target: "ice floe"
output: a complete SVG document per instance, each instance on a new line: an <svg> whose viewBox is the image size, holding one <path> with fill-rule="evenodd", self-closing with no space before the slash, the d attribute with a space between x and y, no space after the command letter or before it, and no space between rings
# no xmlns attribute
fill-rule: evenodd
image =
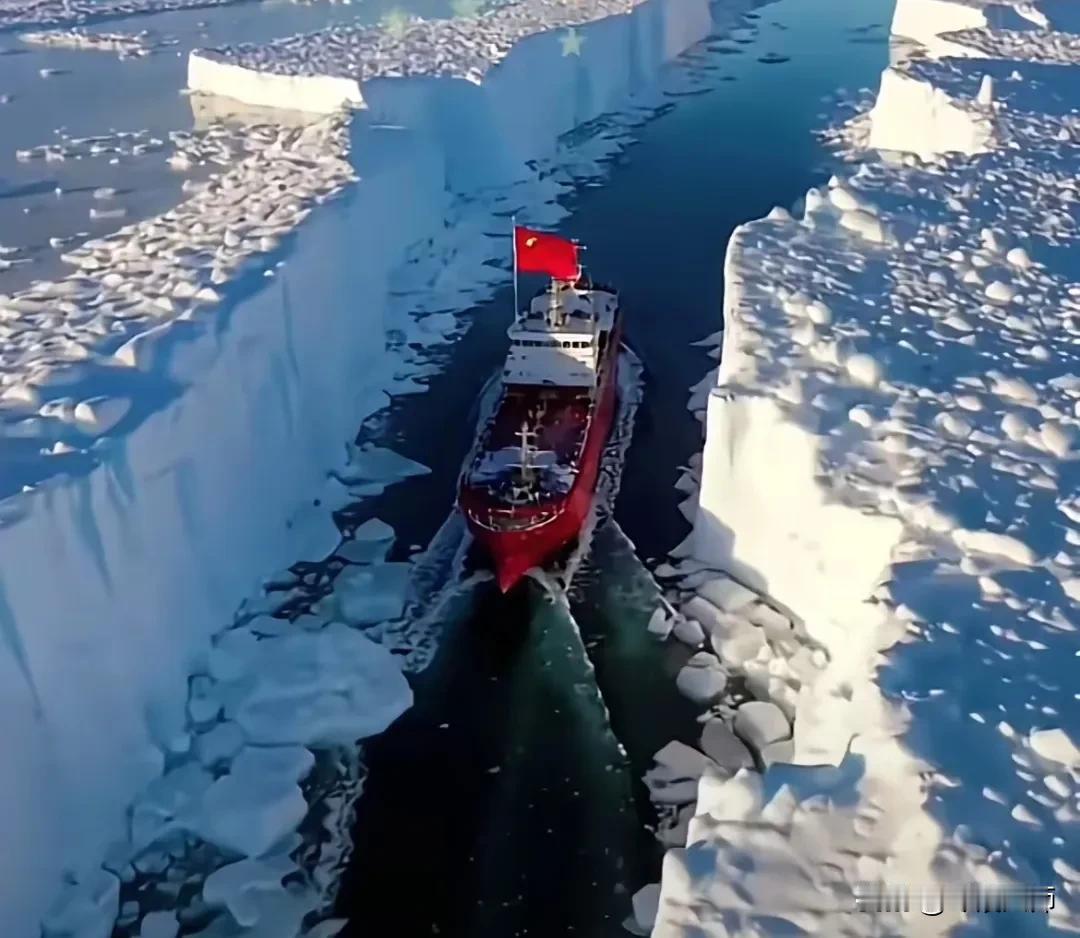
<svg viewBox="0 0 1080 938"><path fill-rule="evenodd" d="M78 27L63 30L27 31L19 33L20 40L29 44L48 47L117 52L121 58L140 58L150 54L157 48L167 45L175 44L175 40L162 39L145 30L133 33L96 31Z"/></svg>
<svg viewBox="0 0 1080 938"><path fill-rule="evenodd" d="M305 745L347 744L377 732L407 708L411 701L410 690L391 654L360 633L341 624L333 622L318 632L288 635L249 642L244 652L232 645L239 676L223 689L226 715L237 723L250 743L268 745L298 744Z"/></svg>
<svg viewBox="0 0 1080 938"><path fill-rule="evenodd" d="M0 0L0 29L24 26L49 26L83 22L104 17L122 17L142 13L150 13L222 5L235 0L44 0L30 4L17 0Z"/></svg>
<svg viewBox="0 0 1080 938"><path fill-rule="evenodd" d="M74 136L65 131L58 131L57 142L16 150L16 158L24 162L38 159L53 162L94 157L132 157L161 151L165 145L164 140L153 136L147 131L118 131L87 136Z"/></svg>
<svg viewBox="0 0 1080 938"><path fill-rule="evenodd" d="M324 614L333 615L355 625L364 625L398 618L402 615L408 598L408 591L410 567L408 563L387 563L383 562L357 567L346 567L335 581L332 594L320 603L319 608Z"/></svg>
<svg viewBox="0 0 1080 938"><path fill-rule="evenodd" d="M710 704L722 695L727 683L727 678L718 658L707 652L697 652L677 675L676 684L679 690L692 701L699 704Z"/></svg>

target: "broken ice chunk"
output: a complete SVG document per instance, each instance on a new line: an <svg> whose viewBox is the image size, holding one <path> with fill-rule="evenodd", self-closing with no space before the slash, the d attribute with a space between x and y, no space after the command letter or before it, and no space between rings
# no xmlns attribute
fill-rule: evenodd
<svg viewBox="0 0 1080 938"><path fill-rule="evenodd" d="M734 726L735 731L745 742L760 754L769 744L790 738L791 734L791 726L781 709L772 703L761 701L751 701L741 705L736 712Z"/></svg>
<svg viewBox="0 0 1080 938"><path fill-rule="evenodd" d="M179 931L179 924L176 913L172 911L151 911L143 918L138 938L175 938Z"/></svg>
<svg viewBox="0 0 1080 938"><path fill-rule="evenodd" d="M245 738L243 732L235 722L225 721L214 726L206 733L197 737L195 741L195 753L201 764L209 768L232 758L244 746Z"/></svg>
<svg viewBox="0 0 1080 938"><path fill-rule="evenodd" d="M667 617L665 608L661 605L656 608L650 618L647 627L647 631L658 639L663 640L669 636L672 630L673 624L673 620Z"/></svg>
<svg viewBox="0 0 1080 938"><path fill-rule="evenodd" d="M42 922L42 938L108 938L112 933L114 923L119 913L119 895L120 881L115 875L99 867L91 870L77 879L66 883L60 895Z"/></svg>
<svg viewBox="0 0 1080 938"><path fill-rule="evenodd" d="M707 632L711 633L724 626L728 617L717 606L700 596L694 596L681 607L681 613L684 617L698 621Z"/></svg>
<svg viewBox="0 0 1080 938"><path fill-rule="evenodd" d="M649 884L637 891L632 898L632 905L635 922L639 928L643 929L643 934L650 934L654 926L659 908L660 884Z"/></svg>
<svg viewBox="0 0 1080 938"><path fill-rule="evenodd" d="M230 773L216 780L204 796L192 824L193 831L205 840L226 851L243 856L256 857L265 853L295 830L307 812L307 804L299 787L289 772L277 774L253 770L250 762L237 757Z"/></svg>
<svg viewBox="0 0 1080 938"><path fill-rule="evenodd" d="M754 764L753 758L746 746L732 731L724 720L715 717L706 723L702 732L701 747L705 754L730 775L744 767L753 768Z"/></svg>
<svg viewBox="0 0 1080 938"><path fill-rule="evenodd" d="M352 624L365 625L398 618L402 615L409 592L409 575L412 569L408 563L395 562L359 567L349 567L343 570L334 583L333 601L340 616Z"/></svg>
<svg viewBox="0 0 1080 938"><path fill-rule="evenodd" d="M719 576L710 579L697 587L695 592L700 596L718 608L726 612L736 612L758 598L756 593L726 576Z"/></svg>
<svg viewBox="0 0 1080 938"><path fill-rule="evenodd" d="M696 797L698 781L712 763L705 755L679 741L672 741L654 755L656 765L645 774L644 782L654 803L679 804L693 802Z"/></svg>
<svg viewBox="0 0 1080 938"><path fill-rule="evenodd" d="M145 848L171 830L183 826L190 812L198 803L213 781L213 777L198 762L187 762L149 783L144 793L135 801L131 817L131 837L135 851Z"/></svg>
<svg viewBox="0 0 1080 938"><path fill-rule="evenodd" d="M698 647L704 642L705 633L701 625L696 619L679 616L674 621L673 631L676 638L682 642L692 647Z"/></svg>
<svg viewBox="0 0 1080 938"><path fill-rule="evenodd" d="M316 924L303 934L302 938L335 938L348 921L342 918L333 918L331 919L326 919Z"/></svg>
<svg viewBox="0 0 1080 938"><path fill-rule="evenodd" d="M355 531L352 539L344 542L337 551L338 556L354 564L376 563L385 560L395 538L394 529L388 524L377 518L371 518L359 526Z"/></svg>
<svg viewBox="0 0 1080 938"><path fill-rule="evenodd" d="M681 669L676 679L676 686L681 693L695 703L708 705L720 697L727 685L727 677L717 658L709 652L699 652L692 657L686 666Z"/></svg>
<svg viewBox="0 0 1080 938"><path fill-rule="evenodd" d="M299 782L306 778L314 767L314 754L308 749L301 746L246 746L234 761L233 772L243 775L256 776L272 776L294 782Z"/></svg>
<svg viewBox="0 0 1080 938"><path fill-rule="evenodd" d="M767 644L765 634L762 628L751 624L741 617L733 616L726 616L712 633L711 642L713 648L722 661L729 665L740 666L756 657Z"/></svg>
<svg viewBox="0 0 1080 938"><path fill-rule="evenodd" d="M281 889L252 890L247 895L252 914L259 923L257 928L241 933L259 938L295 938L303 933L302 924L306 916L320 904L320 898L311 888L299 883L291 882ZM235 931L230 929L222 932L213 931L214 938L236 935ZM203 938L211 938L210 932L202 932Z"/></svg>
<svg viewBox="0 0 1080 938"><path fill-rule="evenodd" d="M768 637L777 640L790 637L792 630L792 623L787 617L764 603L755 603L743 609L742 613L750 623L762 628Z"/></svg>
<svg viewBox="0 0 1080 938"><path fill-rule="evenodd" d="M225 906L238 925L244 928L251 928L257 924L260 910L251 894L258 891L279 890L283 879L297 869L295 862L287 856L270 856L259 860L245 859L218 869L207 877L203 887L203 899L210 906Z"/></svg>
<svg viewBox="0 0 1080 938"><path fill-rule="evenodd" d="M296 553L300 556L316 560L322 560L335 550L341 539L341 535L329 510L321 504L317 505L309 503L305 505L288 520L287 525L291 532L296 544Z"/></svg>
<svg viewBox="0 0 1080 938"><path fill-rule="evenodd" d="M1070 737L1060 728L1033 731L1030 735L1030 746L1039 755L1046 759L1066 765L1080 765L1080 750Z"/></svg>
<svg viewBox="0 0 1080 938"><path fill-rule="evenodd" d="M386 649L341 623L332 623L320 631L299 633L261 640L252 649L248 667L250 677L232 687L227 712L237 722L251 742L265 745L302 744L349 744L383 730L412 703L412 695L396 658Z"/></svg>
<svg viewBox="0 0 1080 938"><path fill-rule="evenodd" d="M414 476L427 474L431 471L428 467L400 455L391 449L365 444L361 446L349 445L349 461L345 470L340 474L341 478L349 484L365 482L375 482L388 483Z"/></svg>
<svg viewBox="0 0 1080 938"><path fill-rule="evenodd" d="M269 617L259 617L246 627L230 629L217 636L210 651L208 664L210 675L217 681L228 682L237 680L247 673L250 662L258 642L257 623ZM288 625L284 620L270 619L269 621L278 625Z"/></svg>

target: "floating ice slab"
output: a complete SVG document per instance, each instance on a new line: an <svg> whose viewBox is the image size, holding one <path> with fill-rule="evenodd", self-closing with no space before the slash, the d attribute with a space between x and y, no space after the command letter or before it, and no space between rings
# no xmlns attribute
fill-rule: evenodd
<svg viewBox="0 0 1080 938"><path fill-rule="evenodd" d="M119 910L119 894L120 882L116 876L104 869L96 869L68 884L43 922L42 931L44 938L110 938Z"/></svg>
<svg viewBox="0 0 1080 938"><path fill-rule="evenodd" d="M727 618L718 624L711 636L711 644L719 658L730 666L740 666L757 657L767 643L765 631L745 619L733 616Z"/></svg>
<svg viewBox="0 0 1080 938"><path fill-rule="evenodd" d="M215 781L203 796L198 812L192 820L192 828L200 837L227 852L248 857L257 857L265 853L292 833L307 814L307 803L288 765L267 765L264 759L245 757L254 750L245 750L234 762L229 773ZM298 748L292 762L308 760L308 771L313 763L310 752Z"/></svg>
<svg viewBox="0 0 1080 938"><path fill-rule="evenodd" d="M372 518L357 527L352 538L341 545L337 552L338 555L352 563L361 564L377 563L384 560L393 544L395 537L394 528L377 518Z"/></svg>
<svg viewBox="0 0 1080 938"><path fill-rule="evenodd" d="M183 828L214 781L214 777L197 762L187 762L173 769L163 776L154 780L136 801L132 809L131 826L131 840L135 850L143 849L169 832Z"/></svg>
<svg viewBox="0 0 1080 938"><path fill-rule="evenodd" d="M412 704L412 694L395 657L388 651L342 623L331 623L323 630L263 639L248 647L243 676L230 686L227 715L239 725L251 743L271 745L295 744L306 745L350 744L381 731Z"/></svg>
<svg viewBox="0 0 1080 938"><path fill-rule="evenodd" d="M138 934L138 938L176 938L179 931L179 923L176 912L165 910L149 912L142 920Z"/></svg>
<svg viewBox="0 0 1080 938"><path fill-rule="evenodd" d="M257 777L256 776L272 777L289 782L300 782L309 774L314 766L314 754L303 746L246 746L234 761L233 772L239 776Z"/></svg>
<svg viewBox="0 0 1080 938"><path fill-rule="evenodd" d="M722 627L727 619L722 611L707 600L699 596L694 596L680 608L684 618L698 622L706 632L711 633Z"/></svg>
<svg viewBox="0 0 1080 938"><path fill-rule="evenodd" d="M658 606L654 611L647 624L647 631L658 639L663 640L669 636L672 630L674 622L668 615L664 606Z"/></svg>
<svg viewBox="0 0 1080 938"><path fill-rule="evenodd" d="M695 589L697 594L720 609L727 612L736 612L757 598L757 594L731 579L720 575L714 579L710 579L700 585Z"/></svg>
<svg viewBox="0 0 1080 938"><path fill-rule="evenodd" d="M632 904L635 922L646 934L651 930L655 922L658 907L660 888L659 884L650 884L643 887L635 893L632 899Z"/></svg>
<svg viewBox="0 0 1080 938"><path fill-rule="evenodd" d="M712 703L721 696L727 684L727 676L716 657L706 652L700 652L692 657L687 665L681 669L676 679L676 685L681 693L695 703L705 705Z"/></svg>
<svg viewBox="0 0 1080 938"><path fill-rule="evenodd" d="M246 738L239 725L230 721L225 721L214 726L209 730L195 739L194 746L195 755L203 766L212 768L224 762L228 762L244 745Z"/></svg>
<svg viewBox="0 0 1080 938"><path fill-rule="evenodd" d="M1030 738L1031 748L1043 758L1069 766L1080 766L1080 749L1067 733L1059 728L1032 731Z"/></svg>
<svg viewBox="0 0 1080 938"><path fill-rule="evenodd" d="M741 705L736 712L734 726L735 732L749 745L759 752L770 744L790 738L791 728L782 711L774 704L761 701L751 701Z"/></svg>
<svg viewBox="0 0 1080 938"><path fill-rule="evenodd" d="M743 767L753 768L754 763L752 755L747 747L732 731L724 720L717 718L712 718L704 726L701 739L701 750L722 769L733 774Z"/></svg>
<svg viewBox="0 0 1080 938"><path fill-rule="evenodd" d="M694 618L683 616L675 617L673 625L673 633L678 640L692 647L698 647L704 642L706 635L701 623Z"/></svg>
<svg viewBox="0 0 1080 938"><path fill-rule="evenodd" d="M682 804L693 801L696 796L698 780L706 771L711 761L700 752L678 741L672 741L654 755L655 766L644 775L644 782L655 802L666 804Z"/></svg>
<svg viewBox="0 0 1080 938"><path fill-rule="evenodd" d="M355 625L365 625L398 618L402 615L409 593L409 579L412 565L405 563L377 563L369 565L345 568L334 582L331 608L344 620Z"/></svg>
<svg viewBox="0 0 1080 938"><path fill-rule="evenodd" d="M411 477L430 473L430 469L387 448L370 445L350 447L348 466L340 475L349 483L369 482L390 483Z"/></svg>
<svg viewBox="0 0 1080 938"><path fill-rule="evenodd" d="M247 859L224 866L210 874L203 885L203 900L211 906L225 906L238 925L244 928L252 928L259 923L260 906L252 894L257 892L280 891L283 878L298 870L296 864L290 857L282 855L255 860Z"/></svg>

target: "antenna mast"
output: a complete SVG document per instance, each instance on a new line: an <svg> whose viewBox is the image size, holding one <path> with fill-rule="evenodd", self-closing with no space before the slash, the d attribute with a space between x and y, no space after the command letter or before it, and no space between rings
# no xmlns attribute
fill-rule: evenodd
<svg viewBox="0 0 1080 938"><path fill-rule="evenodd" d="M512 216L513 269L514 293L514 323L518 321L520 313L519 302L518 275L517 265L518 261L517 252L517 235L516 214Z"/></svg>
<svg viewBox="0 0 1080 938"><path fill-rule="evenodd" d="M522 421L520 432L521 442L521 467L522 477L524 481L531 481L533 476L531 474L532 468L529 462L530 454L528 443L528 438L530 431L527 421Z"/></svg>

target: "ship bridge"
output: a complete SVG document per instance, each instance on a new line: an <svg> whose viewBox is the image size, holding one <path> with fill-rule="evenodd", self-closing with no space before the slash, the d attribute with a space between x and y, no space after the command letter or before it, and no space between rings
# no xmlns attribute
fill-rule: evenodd
<svg viewBox="0 0 1080 938"><path fill-rule="evenodd" d="M599 362L612 327L617 307L615 292L593 286L585 288L564 282L552 281L551 287L537 295L508 331L510 346L502 379L506 384L593 388L597 383Z"/></svg>

